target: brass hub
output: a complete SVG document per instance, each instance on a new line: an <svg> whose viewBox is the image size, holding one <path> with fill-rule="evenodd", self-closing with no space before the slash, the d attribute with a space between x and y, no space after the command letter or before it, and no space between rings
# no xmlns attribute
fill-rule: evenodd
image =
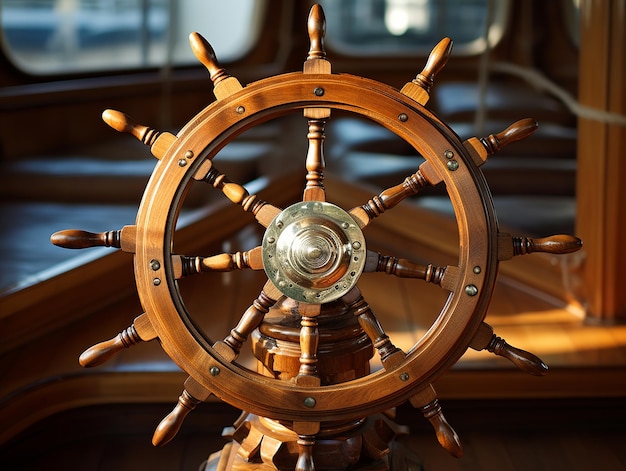
<svg viewBox="0 0 626 471"><path fill-rule="evenodd" d="M351 216L341 208L326 202L313 201L296 203L282 211L267 228L263 240L263 264L267 276L283 294L298 301L317 304L330 302L342 296L354 286L362 271L366 260L365 240L359 227Z"/></svg>

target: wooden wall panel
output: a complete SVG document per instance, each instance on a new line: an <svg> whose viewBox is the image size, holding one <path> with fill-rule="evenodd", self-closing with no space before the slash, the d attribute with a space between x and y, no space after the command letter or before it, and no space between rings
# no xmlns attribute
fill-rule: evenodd
<svg viewBox="0 0 626 471"><path fill-rule="evenodd" d="M623 125L611 124L598 120L580 118L579 125L577 198L577 233L584 241L584 295L583 303L586 307L588 319L605 322L626 321L626 291L621 284L626 278L626 245L623 240L626 228L626 186L622 183L626 174L626 129ZM626 82L626 57L623 52L626 41L626 0L584 0L581 5L580 84L579 99L582 104L594 108L624 115L626 111L626 94L623 87Z"/></svg>

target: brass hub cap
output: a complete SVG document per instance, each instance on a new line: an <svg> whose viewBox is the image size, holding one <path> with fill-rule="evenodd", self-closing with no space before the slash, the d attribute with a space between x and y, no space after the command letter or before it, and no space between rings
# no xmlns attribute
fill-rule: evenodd
<svg viewBox="0 0 626 471"><path fill-rule="evenodd" d="M365 240L360 229L351 216L341 208L329 203L316 201L297 203L283 210L268 227L263 238L263 264L267 276L283 294L298 301L310 303L326 303L342 296L354 286L362 271L366 260Z"/></svg>

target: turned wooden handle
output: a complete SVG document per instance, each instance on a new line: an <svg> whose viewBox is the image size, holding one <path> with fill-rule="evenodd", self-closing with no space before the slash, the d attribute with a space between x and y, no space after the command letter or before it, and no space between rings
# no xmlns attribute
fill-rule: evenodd
<svg viewBox="0 0 626 471"><path fill-rule="evenodd" d="M411 81L405 84L401 90L402 93L411 98L421 105L425 105L429 98L429 94L434 82L435 77L443 68L446 64L450 55L453 43L449 38L444 38L433 48L422 71Z"/></svg>
<svg viewBox="0 0 626 471"><path fill-rule="evenodd" d="M454 429L450 426L445 417L439 404L437 398L434 401L421 408L425 418L431 423L436 434L437 439L441 446L453 456L457 458L462 457L463 453L462 447L460 439Z"/></svg>
<svg viewBox="0 0 626 471"><path fill-rule="evenodd" d="M201 64L203 64L208 71L211 79L215 85L222 79L228 76L225 70L220 65L213 48L210 44L203 36L196 32L192 32L189 36L189 42L192 50L195 56Z"/></svg>
<svg viewBox="0 0 626 471"><path fill-rule="evenodd" d="M147 129L147 126L140 125L133 120L130 116L117 110L107 109L102 114L102 120L112 128L120 132L132 134L140 140L143 132Z"/></svg>
<svg viewBox="0 0 626 471"><path fill-rule="evenodd" d="M535 376L542 376L546 374L548 370L548 366L538 357L531 353L517 348L510 345L503 339L494 334L490 343L487 347L487 350L497 355L508 359L520 370Z"/></svg>
<svg viewBox="0 0 626 471"><path fill-rule="evenodd" d="M115 337L109 340L94 345L82 353L79 358L80 365L84 367L93 367L98 366L107 361L120 351L142 341L134 326L133 324Z"/></svg>
<svg viewBox="0 0 626 471"><path fill-rule="evenodd" d="M295 466L294 471L315 471L315 467L313 459L313 450L315 443L315 436L299 435L297 440L298 450L298 458Z"/></svg>
<svg viewBox="0 0 626 471"><path fill-rule="evenodd" d="M446 37L441 40L432 50L428 58L425 66L420 75L428 81L428 89L432 86L435 77L445 66L449 58L452 49L453 43L450 38Z"/></svg>
<svg viewBox="0 0 626 471"><path fill-rule="evenodd" d="M133 135L137 139L147 145L152 145L160 133L160 132L154 129L136 122L128 115L117 110L107 109L102 114L102 118L104 122L117 131Z"/></svg>
<svg viewBox="0 0 626 471"><path fill-rule="evenodd" d="M310 11L307 23L307 29L310 41L310 48L307 59L326 59L326 53L324 47L324 42L323 42L326 30L326 24L324 12L320 5L314 4Z"/></svg>
<svg viewBox="0 0 626 471"><path fill-rule="evenodd" d="M525 118L514 123L501 132L495 135L502 146L504 146L517 141L525 139L534 133L538 128L538 123L532 118Z"/></svg>
<svg viewBox="0 0 626 471"><path fill-rule="evenodd" d="M202 401L194 397L185 389L179 398L177 404L171 413L166 416L159 424L153 435L152 442L154 446L163 446L172 440L176 435L180 429L185 418Z"/></svg>
<svg viewBox="0 0 626 471"><path fill-rule="evenodd" d="M120 132L127 133L132 135L144 144L151 147L151 153L160 160L171 145L176 140L176 136L167 132L163 132L147 126L137 123L128 115L119 111L108 109L102 113L102 119L112 128Z"/></svg>
<svg viewBox="0 0 626 471"><path fill-rule="evenodd" d="M547 365L539 358L531 353L512 346L503 339L495 334L492 327L488 324L483 322L471 342L470 347L478 351L485 349L490 352L508 359L517 367L521 370L529 374L537 376L542 376L546 374L548 370Z"/></svg>
<svg viewBox="0 0 626 471"><path fill-rule="evenodd" d="M109 360L111 358L118 352L125 348L121 338L121 334L120 334L114 338L95 345L86 350L80 355L79 360L80 365L84 367L93 367L98 366Z"/></svg>
<svg viewBox="0 0 626 471"><path fill-rule="evenodd" d="M514 237L506 233L498 233L498 254L499 260L508 260L515 256L530 254L536 252L540 252L554 254L565 254L575 252L582 248L583 244L582 240L577 237L570 235L554 235L542 238Z"/></svg>
<svg viewBox="0 0 626 471"><path fill-rule="evenodd" d="M458 435L446 420L441 407L438 401L437 395L432 384L430 384L425 388L418 391L408 399L412 406L420 410L425 418L430 422L434 429L439 443L446 450L452 455L456 457L461 457L463 453L462 447Z"/></svg>
<svg viewBox="0 0 626 471"><path fill-rule="evenodd" d="M121 248L121 233L119 230L96 233L80 230L69 229L56 232L50 237L50 241L57 246L69 249L81 249L100 246Z"/></svg>
<svg viewBox="0 0 626 471"><path fill-rule="evenodd" d="M214 50L207 40L197 32L194 32L189 35L189 40L191 48L195 56L205 67L208 71L214 87L214 94L218 100L223 99L243 88L239 81L234 77L230 76L220 65L218 61Z"/></svg>
<svg viewBox="0 0 626 471"><path fill-rule="evenodd" d="M535 238L517 237L513 238L514 250L514 255L522 255L537 252L541 252L555 254L564 254L576 252L581 248L583 244L581 239L571 235L555 235L542 238Z"/></svg>
<svg viewBox="0 0 626 471"><path fill-rule="evenodd" d="M511 143L525 139L534 133L538 129L538 124L533 118L525 118L514 123L501 132L496 134L492 134L485 138L481 138L480 141L487 150L489 154L493 154L499 151Z"/></svg>

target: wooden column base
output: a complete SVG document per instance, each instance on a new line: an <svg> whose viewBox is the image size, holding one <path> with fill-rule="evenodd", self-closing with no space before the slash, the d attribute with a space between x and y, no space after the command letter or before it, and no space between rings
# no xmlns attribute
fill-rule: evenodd
<svg viewBox="0 0 626 471"><path fill-rule="evenodd" d="M407 433L406 429L396 424L385 415L377 414L351 426L346 425L333 434L331 426L323 427L317 437L313 452L313 461L316 470L392 471L423 470L421 461L415 452L407 448L397 437ZM264 418L252 415L248 415L238 421L236 428L225 429L225 435L233 438L223 449L210 455L207 461L200 467L200 471L294 471L298 457L297 435L287 427Z"/></svg>

